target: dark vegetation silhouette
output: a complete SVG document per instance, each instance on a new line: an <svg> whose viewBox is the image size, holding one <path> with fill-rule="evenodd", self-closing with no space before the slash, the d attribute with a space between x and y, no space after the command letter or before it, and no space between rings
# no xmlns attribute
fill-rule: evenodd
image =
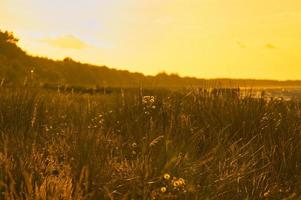
<svg viewBox="0 0 301 200"><path fill-rule="evenodd" d="M284 99L262 95L254 97L252 93L245 93L238 88L221 88L227 86L248 84L252 86L300 86L300 81L291 82L219 79L215 80L208 80L192 78L182 78L175 74L171 75L162 72L156 76L146 76L142 74L79 63L69 58L59 61L29 55L17 46L18 40L9 32L1 32L0 37L0 132L0 200L57 200L127 200L131 199L140 200L156 199L161 200L188 200L192 199L231 200L301 199L301 98ZM215 84L220 88L189 88L185 90L172 90L164 88L144 88L150 86L168 87L205 86ZM94 93L95 89L115 89L120 91L108 95L98 94L82 94L82 91ZM43 89L39 87L56 88L57 91ZM62 89L76 92L61 92ZM124 89L119 87L134 87Z"/></svg>
<svg viewBox="0 0 301 200"><path fill-rule="evenodd" d="M262 80L240 79L200 79L189 77L181 77L176 74L169 74L162 72L155 76L146 76L141 73L134 73L124 70L118 70L102 66L97 66L89 64L83 64L68 57L62 60L54 60L44 57L31 56L17 46L18 39L15 38L12 32L4 31L0 31L0 79L2 85L15 86L19 86L34 83L35 86L54 87L60 86L73 87L146 87L165 87L172 88L183 87L200 86L205 87L209 86L220 87L262 87L277 86L281 87L290 86L301 86L301 81L284 81Z"/></svg>
<svg viewBox="0 0 301 200"><path fill-rule="evenodd" d="M132 199L139 200L157 199L184 200L197 199L228 200L301 199L301 126L301 100L285 101L281 99L252 98L248 95L241 98L230 90L208 92L194 89L189 94L169 91L163 92L153 90L151 94L140 90L104 95L97 94L89 95L74 93L64 93L33 88L11 89L0 87L0 199L17 200L37 199L42 200L58 199L65 200L100 200L105 199L128 200Z"/></svg>

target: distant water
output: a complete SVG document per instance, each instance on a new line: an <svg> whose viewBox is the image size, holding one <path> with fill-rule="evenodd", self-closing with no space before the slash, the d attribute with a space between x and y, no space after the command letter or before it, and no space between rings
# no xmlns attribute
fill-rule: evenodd
<svg viewBox="0 0 301 200"><path fill-rule="evenodd" d="M262 96L266 98L280 98L284 100L299 99L301 99L301 86L300 88L294 87L288 87L284 88L276 87L267 87L263 88L239 88L241 89L241 93L243 96L246 95L250 95L250 93L255 97L262 97Z"/></svg>

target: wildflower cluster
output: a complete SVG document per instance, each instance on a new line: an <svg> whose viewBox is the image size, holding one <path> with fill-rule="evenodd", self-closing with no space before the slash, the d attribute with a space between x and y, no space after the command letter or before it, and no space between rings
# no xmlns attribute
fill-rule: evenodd
<svg viewBox="0 0 301 200"><path fill-rule="evenodd" d="M133 154L131 155L135 157L137 154L137 143L135 142L134 141L131 145L132 151L131 153Z"/></svg>
<svg viewBox="0 0 301 200"><path fill-rule="evenodd" d="M144 107L143 109L144 109L145 114L150 114L151 110L157 109L156 108L155 102L156 100L154 96L143 96L142 101L142 103Z"/></svg>
<svg viewBox="0 0 301 200"><path fill-rule="evenodd" d="M104 116L101 114L97 115L96 117L92 118L88 126L88 129L98 128L102 127L102 126L104 122Z"/></svg>
<svg viewBox="0 0 301 200"><path fill-rule="evenodd" d="M184 189L185 185L185 180L182 178L177 179L175 176L171 182L172 185L174 190L179 190Z"/></svg>
<svg viewBox="0 0 301 200"><path fill-rule="evenodd" d="M161 179L162 181L162 185L155 194L156 194L156 197L162 196L166 196L179 195L187 192L186 191L185 185L186 187L185 179L181 178L173 177L169 174L168 173L164 173Z"/></svg>
<svg viewBox="0 0 301 200"><path fill-rule="evenodd" d="M151 105L155 103L155 97L153 96L143 96L142 101L143 104L147 105Z"/></svg>

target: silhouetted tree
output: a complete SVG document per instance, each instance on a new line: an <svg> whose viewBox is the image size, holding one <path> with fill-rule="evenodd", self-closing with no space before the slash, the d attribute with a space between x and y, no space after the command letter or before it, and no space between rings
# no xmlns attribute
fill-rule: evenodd
<svg viewBox="0 0 301 200"><path fill-rule="evenodd" d="M25 53L22 49L17 46L17 42L20 41L12 34L14 33L6 31L4 32L0 30L0 53L3 55L5 55L10 58L15 58L26 55L25 54Z"/></svg>
<svg viewBox="0 0 301 200"><path fill-rule="evenodd" d="M19 40L16 38L14 36L12 32L7 32L9 31L2 32L0 29L0 43L8 43L16 45L16 44Z"/></svg>

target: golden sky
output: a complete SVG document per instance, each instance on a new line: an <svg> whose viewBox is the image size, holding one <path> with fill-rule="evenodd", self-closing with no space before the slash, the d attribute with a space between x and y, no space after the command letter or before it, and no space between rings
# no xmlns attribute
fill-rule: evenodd
<svg viewBox="0 0 301 200"><path fill-rule="evenodd" d="M136 0L0 0L0 29L14 31L20 40L20 45L31 54L59 58L69 56L77 60L122 69L141 72L152 75L162 71L188 76L211 78L221 77L240 78L301 79L301 0L295 0Z"/></svg>

